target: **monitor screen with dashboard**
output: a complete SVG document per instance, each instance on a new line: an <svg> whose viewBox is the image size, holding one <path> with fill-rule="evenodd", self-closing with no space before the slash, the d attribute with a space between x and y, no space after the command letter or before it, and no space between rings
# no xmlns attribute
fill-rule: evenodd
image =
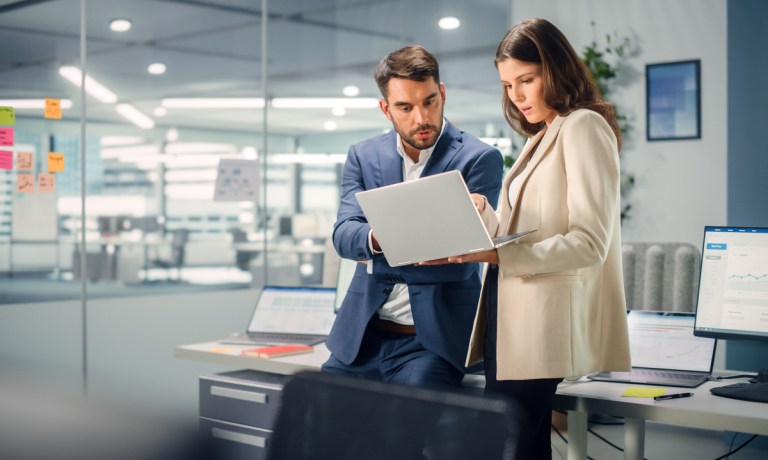
<svg viewBox="0 0 768 460"><path fill-rule="evenodd" d="M706 226L702 250L702 259L694 334L698 336L726 339L747 339L768 340L768 228L746 227L722 227Z"/></svg>

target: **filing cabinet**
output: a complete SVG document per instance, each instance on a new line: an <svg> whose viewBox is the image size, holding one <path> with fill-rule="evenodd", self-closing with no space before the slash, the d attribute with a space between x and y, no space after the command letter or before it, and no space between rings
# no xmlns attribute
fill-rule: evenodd
<svg viewBox="0 0 768 460"><path fill-rule="evenodd" d="M234 371L200 376L199 384L200 428L203 437L211 441L225 459L265 459L273 425L279 412L283 386L288 376L249 370Z"/></svg>

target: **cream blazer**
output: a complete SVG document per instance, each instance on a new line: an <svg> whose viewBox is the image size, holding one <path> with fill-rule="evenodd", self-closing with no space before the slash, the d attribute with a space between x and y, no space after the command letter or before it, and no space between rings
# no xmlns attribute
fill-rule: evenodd
<svg viewBox="0 0 768 460"><path fill-rule="evenodd" d="M482 217L491 234L501 235L533 229L537 231L513 243L499 248L497 370L498 380L518 380L578 376L599 371L621 371L630 369L630 359L622 269L620 227L620 172L616 138L606 121L593 110L579 109L566 116L557 116L550 126L529 140L512 169L504 179L498 213L487 205ZM466 364L471 365L482 360L486 318L484 285L475 319ZM509 200L510 182L521 174L519 192L513 206Z"/></svg>

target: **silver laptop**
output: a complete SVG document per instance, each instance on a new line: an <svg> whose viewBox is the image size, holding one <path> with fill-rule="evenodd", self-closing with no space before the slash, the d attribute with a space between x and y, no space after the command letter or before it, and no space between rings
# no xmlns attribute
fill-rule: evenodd
<svg viewBox="0 0 768 460"><path fill-rule="evenodd" d="M377 239L390 266L398 266L487 250L509 243L535 230L494 238L490 236L474 206L465 183L459 171L451 171L357 193L356 197Z"/></svg>
<svg viewBox="0 0 768 460"><path fill-rule="evenodd" d="M313 345L323 342L329 334L335 317L334 307L336 288L312 287L299 287L265 286L261 292L245 332L236 334L221 340L220 343L235 344L276 344L289 343Z"/></svg>
<svg viewBox="0 0 768 460"><path fill-rule="evenodd" d="M617 372L601 373L592 377L593 380L694 388L708 380L713 366L716 344L716 339L697 337L693 335L695 313L631 310L628 315L628 319L631 359L633 367L631 372Z"/></svg>

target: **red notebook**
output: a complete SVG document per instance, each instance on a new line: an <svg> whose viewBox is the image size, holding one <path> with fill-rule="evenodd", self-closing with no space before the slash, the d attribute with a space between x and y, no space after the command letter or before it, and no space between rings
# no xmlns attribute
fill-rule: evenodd
<svg viewBox="0 0 768 460"><path fill-rule="evenodd" d="M267 346L249 349L242 351L241 354L245 356L260 358L272 358L312 352L314 348L312 346L295 344L287 344L283 345Z"/></svg>

